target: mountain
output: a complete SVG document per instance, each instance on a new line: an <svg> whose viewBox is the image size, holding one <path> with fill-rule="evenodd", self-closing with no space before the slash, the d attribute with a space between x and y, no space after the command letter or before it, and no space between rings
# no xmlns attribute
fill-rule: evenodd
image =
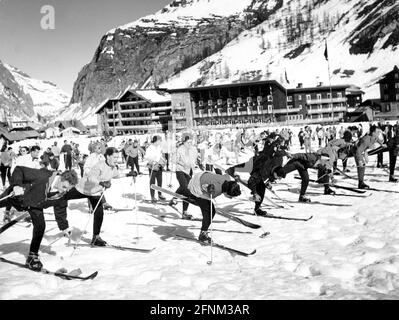
<svg viewBox="0 0 399 320"><path fill-rule="evenodd" d="M111 30L104 35L91 61L82 68L74 84L71 102L75 111L88 115L102 100L115 96L127 87L166 87L170 88L207 85L251 80L276 79L289 88L301 83L305 86L313 86L319 82L329 83L328 65L324 53L327 42L331 84L353 83L361 87L366 93L366 97L379 97L376 81L399 62L397 48L399 41L399 3L394 0L290 0L176 0L158 12L126 25ZM286 71L289 83L285 78Z"/></svg>
<svg viewBox="0 0 399 320"><path fill-rule="evenodd" d="M50 120L65 109L65 107L69 104L70 96L51 82L31 78L30 76L13 66L5 64L4 65L8 70L25 94L30 96L33 104L33 110L34 114L42 119Z"/></svg>
<svg viewBox="0 0 399 320"><path fill-rule="evenodd" d="M5 121L7 116L12 115L20 119L29 119L34 116L33 105L32 99L29 95L25 93L23 89L6 66L0 61L0 121Z"/></svg>

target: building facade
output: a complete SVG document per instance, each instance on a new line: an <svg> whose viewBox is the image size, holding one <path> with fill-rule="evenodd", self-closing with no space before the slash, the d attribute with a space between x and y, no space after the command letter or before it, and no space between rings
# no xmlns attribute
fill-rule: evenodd
<svg viewBox="0 0 399 320"><path fill-rule="evenodd" d="M300 83L297 88L287 90L287 100L289 108L300 110L300 112L303 116L304 122L313 123L330 123L343 121L347 111L347 104L346 89L350 87L349 85L345 85L323 86L320 82L319 85L315 87L303 87Z"/></svg>
<svg viewBox="0 0 399 320"><path fill-rule="evenodd" d="M380 120L394 120L399 119L399 69L395 64L393 70L384 75L379 82L381 107L381 112L376 114L376 118Z"/></svg>
<svg viewBox="0 0 399 320"><path fill-rule="evenodd" d="M97 115L97 121L100 132L112 133L113 135L122 134L137 134L161 131L165 131L171 126L172 120L172 111L170 94L159 90L136 90L128 89L117 97L107 100L99 106L95 111Z"/></svg>
<svg viewBox="0 0 399 320"><path fill-rule="evenodd" d="M288 117L301 117L298 115L299 109L287 106L286 99L286 89L275 81L259 81L255 82L235 83L230 84L201 87L176 89L168 90L171 94L173 112L175 120L177 118L177 127L185 127L190 128L194 127L243 124L267 123L278 121L286 121ZM184 117L183 121L178 117Z"/></svg>

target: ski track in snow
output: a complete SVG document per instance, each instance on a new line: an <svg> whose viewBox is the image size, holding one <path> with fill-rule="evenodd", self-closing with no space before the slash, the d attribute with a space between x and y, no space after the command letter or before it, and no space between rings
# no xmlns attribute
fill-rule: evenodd
<svg viewBox="0 0 399 320"><path fill-rule="evenodd" d="M164 205L153 206L140 200L149 198L148 175L138 176L136 183L138 210L134 209L134 186L129 178L113 180L111 188L106 191L106 200L115 207L132 209L115 213L105 213L101 236L111 244L145 248L157 247L150 253L145 253L85 247L75 249L66 246L67 239L61 239L50 246L47 240L43 239L40 254L45 268L55 271L63 267L70 271L79 267L85 275L98 270L99 274L93 281L66 281L55 277L35 273L4 263L0 263L0 299L178 299L399 299L399 216L397 208L398 194L373 191L369 198L323 196L310 196L314 201L351 204L350 208L322 205L296 205L288 210L280 209L269 209L271 213L278 215L299 216L314 215L308 222L258 218L250 214L253 203L244 201L245 191L240 202L218 197L217 207L240 211L240 218L263 225L261 229L250 229L231 221L213 224L213 237L216 242L244 251L257 250L256 254L249 257L233 256L228 252L213 248L213 265L206 264L210 259L210 248L190 241L174 238L175 233L198 236L201 222L181 220L175 210ZM28 252L32 229L15 226L0 235L0 254L6 258L23 262ZM69 203L68 218L70 225L82 230L88 225L82 241L91 238L92 219L88 212L86 200L76 200ZM388 183L387 173L381 169L367 168L365 173L375 173L380 182L368 182L375 188L399 190L399 186ZM51 209L45 209L46 235L59 233ZM289 191L286 184L276 184L273 189L284 199L296 202L298 195ZM291 173L282 181L297 189L301 183ZM294 128L292 152L300 152L296 135L299 128ZM347 185L356 181L337 176L338 183ZM199 209L191 205L189 211L196 217L202 217ZM78 138L81 149L86 150L89 139ZM351 170L351 175L355 175L354 160L350 159L348 165ZM164 187L169 181L171 173L164 173ZM178 185L176 178L172 176L173 191ZM264 238L258 237L266 231L272 233ZM374 164L377 156L371 156L369 164ZM223 217L216 215L214 220L227 221ZM350 194L346 189L338 192ZM311 182L309 189L316 187ZM314 177L315 173L310 170L310 175ZM181 202L176 207L181 210Z"/></svg>

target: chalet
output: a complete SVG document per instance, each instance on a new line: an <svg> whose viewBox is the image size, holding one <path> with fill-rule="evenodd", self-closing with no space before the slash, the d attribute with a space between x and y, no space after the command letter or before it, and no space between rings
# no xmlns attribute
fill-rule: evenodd
<svg viewBox="0 0 399 320"><path fill-rule="evenodd" d="M134 134L158 131L166 131L171 124L172 120L172 114L171 99L169 94L160 90L136 90L128 88L117 97L106 100L98 106L96 110L98 126L100 132L112 132L114 135L119 134Z"/></svg>

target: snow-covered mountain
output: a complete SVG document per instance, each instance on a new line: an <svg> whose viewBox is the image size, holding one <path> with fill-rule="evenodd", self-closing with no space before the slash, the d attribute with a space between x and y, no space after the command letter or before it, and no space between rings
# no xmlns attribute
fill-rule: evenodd
<svg viewBox="0 0 399 320"><path fill-rule="evenodd" d="M70 101L70 96L51 82L31 78L30 76L13 66L6 64L4 64L20 87L21 87L25 94L31 97L33 105L33 110L36 116L40 116L41 118L50 119L54 117L62 111L63 111Z"/></svg>
<svg viewBox="0 0 399 320"><path fill-rule="evenodd" d="M155 14L144 17L134 22L113 29L103 36L91 62L84 66L75 82L71 103L79 114L89 114L104 99L115 96L128 86L156 86L172 88L266 79L274 79L291 88L300 83L311 86L319 82L329 83L328 65L324 55L325 45L327 41L332 84L353 83L363 88L367 97L379 97L376 81L399 62L397 48L399 41L399 2L392 0L221 0L176 0ZM285 82L285 70L290 84Z"/></svg>
<svg viewBox="0 0 399 320"><path fill-rule="evenodd" d="M32 118L34 115L32 98L27 94L24 91L20 85L16 80L12 74L4 64L0 60L0 121L6 121L9 116L13 116L18 119L22 119L26 120Z"/></svg>

